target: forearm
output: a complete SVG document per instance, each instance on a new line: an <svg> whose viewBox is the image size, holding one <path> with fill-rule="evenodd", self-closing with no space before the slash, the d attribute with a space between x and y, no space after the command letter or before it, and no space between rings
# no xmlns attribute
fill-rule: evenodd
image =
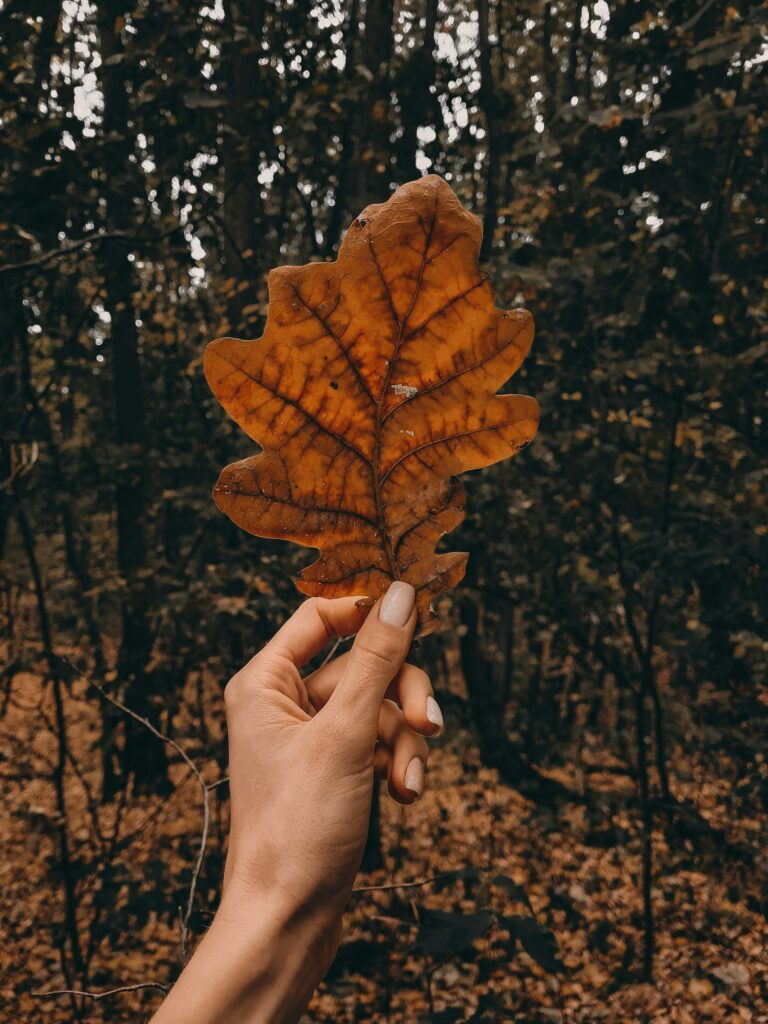
<svg viewBox="0 0 768 1024"><path fill-rule="evenodd" d="M188 965L153 1020L153 1024L295 1024L305 1010L313 992L329 967L338 946L341 914L324 907L294 907L280 894L272 892L257 896L237 894L230 891Z"/></svg>
<svg viewBox="0 0 768 1024"><path fill-rule="evenodd" d="M397 580L377 610L363 620L357 597L306 601L263 650L226 687L231 809L231 827L221 907L195 954L153 1020L153 1024L296 1024L329 966L338 947L342 918L359 868L370 819L374 772L384 775L402 803L412 803L421 793L428 749L424 735L440 727L430 714L431 686L423 672L404 663L416 625L415 590L408 584ZM300 671L333 637L358 634L350 654L303 677ZM401 707L383 697L395 678ZM377 763L377 750L387 756Z"/></svg>

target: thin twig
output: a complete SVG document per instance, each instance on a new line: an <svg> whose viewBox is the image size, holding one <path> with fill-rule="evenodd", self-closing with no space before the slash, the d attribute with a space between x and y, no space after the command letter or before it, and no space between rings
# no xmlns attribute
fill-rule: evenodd
<svg viewBox="0 0 768 1024"><path fill-rule="evenodd" d="M0 274L8 273L38 267L42 267L53 260L60 259L78 251L88 244L96 244L110 240L121 240L125 242L155 242L163 240L178 232L178 228L175 227L152 236L145 237L121 230L95 232L57 248L19 262L0 265Z"/></svg>
<svg viewBox="0 0 768 1024"><path fill-rule="evenodd" d="M375 891L388 891L400 889L410 889L422 887L441 880L457 878L457 871L452 871L409 882L399 882L386 884L354 887L352 890L352 894Z"/></svg>
<svg viewBox="0 0 768 1024"><path fill-rule="evenodd" d="M100 851L104 850L106 843L101 827L96 802L89 784L78 762L68 747L65 752L67 760L75 776L80 783L86 799L86 804L94 833L98 842ZM55 737L56 733L55 724L46 713L42 707L39 712L49 732ZM50 761L46 760L53 770L54 768Z"/></svg>
<svg viewBox="0 0 768 1024"><path fill-rule="evenodd" d="M15 271L27 269L34 267L41 267L52 260L64 257L79 250L89 243L97 243L107 239L128 238L126 231L111 231L109 232L96 232L58 248L54 249L35 257L19 262L0 265L0 274Z"/></svg>
<svg viewBox="0 0 768 1024"><path fill-rule="evenodd" d="M230 780L228 775L223 777L223 778L207 784L207 788L209 791L228 784Z"/></svg>
<svg viewBox="0 0 768 1024"><path fill-rule="evenodd" d="M67 728L61 674L56 670L55 663L58 656L54 651L53 633L41 568L38 560L34 533L27 515L18 478L13 479L12 492L16 502L16 514L35 592L40 632L48 671L45 682L52 682L56 725L57 755L53 778L58 821L59 857L64 893L64 910L66 930L71 948L74 969L84 978L84 965L77 920L78 898L72 862L66 789L66 774ZM62 971L66 985L72 985L72 979L65 953L66 946L63 942L59 949Z"/></svg>
<svg viewBox="0 0 768 1024"><path fill-rule="evenodd" d="M334 641L328 653L319 667L318 671L327 665L335 655L344 638L339 636Z"/></svg>
<svg viewBox="0 0 768 1024"><path fill-rule="evenodd" d="M85 956L85 967L88 972L98 943L97 927L107 907L109 884L101 884L92 889L92 913L87 946ZM128 802L128 787L124 786L116 804L111 835L102 858L102 866L99 870L99 881L104 883L106 877L111 870L114 856L118 843L121 838L120 832L122 817Z"/></svg>
<svg viewBox="0 0 768 1024"><path fill-rule="evenodd" d="M169 991L168 986L158 982L148 982L122 986L100 992L95 992L66 989L46 991L36 991L30 994L37 998L45 998L66 995L86 998L96 1001L118 994L133 992L145 989L157 989L165 994Z"/></svg>
<svg viewBox="0 0 768 1024"><path fill-rule="evenodd" d="M709 0L697 9L693 16L681 24L675 27L675 31L679 36L690 30L714 4L717 0Z"/></svg>
<svg viewBox="0 0 768 1024"><path fill-rule="evenodd" d="M188 956L188 946L189 926L200 873L205 855L210 825L209 787L195 763L178 743L168 736L162 733L146 718L141 716L104 690L101 685L88 677L66 658L56 655L59 659L67 664L71 670L96 690L108 702L146 728L157 738L172 748L188 766L196 779L201 793L203 808L203 821L200 838L200 848L193 870L185 910L180 920L182 961L186 963Z"/></svg>

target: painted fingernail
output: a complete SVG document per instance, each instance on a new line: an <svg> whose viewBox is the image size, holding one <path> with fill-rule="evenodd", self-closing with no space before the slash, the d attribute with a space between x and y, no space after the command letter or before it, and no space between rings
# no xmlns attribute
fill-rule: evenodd
<svg viewBox="0 0 768 1024"><path fill-rule="evenodd" d="M429 722L438 727L438 734L443 732L444 723L442 713L438 703L432 696L428 696L426 703L426 715Z"/></svg>
<svg viewBox="0 0 768 1024"><path fill-rule="evenodd" d="M402 581L395 581L390 586L381 603L379 617L382 622L398 627L403 627L409 620L415 601L415 590L411 585Z"/></svg>
<svg viewBox="0 0 768 1024"><path fill-rule="evenodd" d="M417 798L421 796L424 786L424 765L422 761L418 756L411 759L408 765L405 778L405 788L415 794Z"/></svg>

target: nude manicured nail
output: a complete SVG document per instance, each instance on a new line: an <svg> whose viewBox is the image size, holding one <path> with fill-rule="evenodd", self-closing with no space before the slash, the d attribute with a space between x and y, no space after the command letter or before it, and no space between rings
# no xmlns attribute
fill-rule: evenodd
<svg viewBox="0 0 768 1024"><path fill-rule="evenodd" d="M411 585L402 581L395 581L390 586L381 603L379 617L382 622L398 627L403 627L409 620L415 601L415 590Z"/></svg>
<svg viewBox="0 0 768 1024"><path fill-rule="evenodd" d="M411 759L408 765L405 778L405 787L417 796L417 798L421 796L424 786L424 765L422 761L418 756Z"/></svg>
<svg viewBox="0 0 768 1024"><path fill-rule="evenodd" d="M443 716L438 703L432 696L428 696L426 703L426 715L429 722L438 727L439 733L442 733L444 725Z"/></svg>

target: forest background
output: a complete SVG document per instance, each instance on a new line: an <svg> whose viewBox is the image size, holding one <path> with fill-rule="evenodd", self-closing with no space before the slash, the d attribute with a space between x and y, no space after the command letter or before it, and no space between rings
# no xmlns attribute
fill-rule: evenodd
<svg viewBox="0 0 768 1024"><path fill-rule="evenodd" d="M308 553L244 535L216 510L209 493L221 466L254 450L208 392L200 370L204 343L223 334L258 338L266 311L265 272L274 265L332 259L350 218L420 173L440 173L484 223L483 261L501 307L526 306L535 314L538 340L513 385L542 403L538 439L518 458L469 477L469 517L449 543L471 553L466 583L441 603L443 626L414 653L432 675L449 726L432 757L429 796L405 814L381 798L340 956L307 1015L310 1021L768 1021L766 812L768 808L766 504L766 10L745 1L640 0L231 0L191 5L171 0L6 0L0 7L0 556L0 724L5 938L0 955L8 1020L134 1020L149 1014L215 908L228 824L221 694L226 681L300 600L290 580Z"/></svg>

